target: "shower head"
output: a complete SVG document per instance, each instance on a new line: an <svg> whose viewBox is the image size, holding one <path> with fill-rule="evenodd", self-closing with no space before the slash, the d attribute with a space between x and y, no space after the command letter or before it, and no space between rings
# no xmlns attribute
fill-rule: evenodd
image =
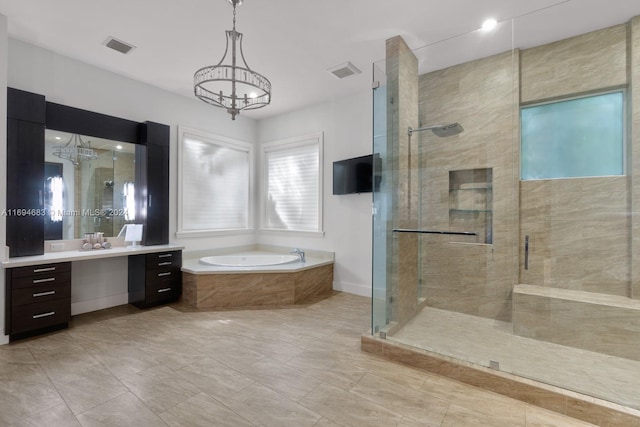
<svg viewBox="0 0 640 427"><path fill-rule="evenodd" d="M459 134L465 130L463 128L458 122L450 124L429 126L416 129L409 127L408 130L408 135L411 136L413 132L419 132L423 131L430 130L438 137L447 137Z"/></svg>

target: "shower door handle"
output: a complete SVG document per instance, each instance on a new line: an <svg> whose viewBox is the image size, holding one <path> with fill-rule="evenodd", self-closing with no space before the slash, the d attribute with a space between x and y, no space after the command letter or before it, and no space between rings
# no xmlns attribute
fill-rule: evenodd
<svg viewBox="0 0 640 427"><path fill-rule="evenodd" d="M524 262L524 269L527 270L529 269L529 235L526 235L525 238L525 243Z"/></svg>

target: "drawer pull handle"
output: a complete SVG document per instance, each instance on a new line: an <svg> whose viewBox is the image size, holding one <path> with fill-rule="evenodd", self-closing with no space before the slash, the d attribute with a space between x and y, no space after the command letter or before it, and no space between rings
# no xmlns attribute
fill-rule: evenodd
<svg viewBox="0 0 640 427"><path fill-rule="evenodd" d="M164 272L166 273L158 273L158 277L170 276L173 273L169 272Z"/></svg>
<svg viewBox="0 0 640 427"><path fill-rule="evenodd" d="M55 310L50 312L44 313L43 314L33 315L32 318L35 319L52 316L56 314Z"/></svg>
<svg viewBox="0 0 640 427"><path fill-rule="evenodd" d="M172 257L172 254L160 254L159 253L158 258L161 258Z"/></svg>
<svg viewBox="0 0 640 427"><path fill-rule="evenodd" d="M33 296L34 297L39 297L51 295L55 295L56 291L55 290L51 290L51 291L42 292L38 293L34 293Z"/></svg>
<svg viewBox="0 0 640 427"><path fill-rule="evenodd" d="M161 262L163 263L158 263L158 266L165 266L172 265L172 262Z"/></svg>
<svg viewBox="0 0 640 427"><path fill-rule="evenodd" d="M56 269L56 267L46 267L48 268L43 268L33 269L33 272L36 273L44 272L55 271Z"/></svg>
<svg viewBox="0 0 640 427"><path fill-rule="evenodd" d="M156 292L161 293L171 291L172 288L162 288L164 289L160 289Z"/></svg>
<svg viewBox="0 0 640 427"><path fill-rule="evenodd" d="M38 279L33 280L32 283L35 284L39 283L52 282L56 280L55 276L50 278Z"/></svg>

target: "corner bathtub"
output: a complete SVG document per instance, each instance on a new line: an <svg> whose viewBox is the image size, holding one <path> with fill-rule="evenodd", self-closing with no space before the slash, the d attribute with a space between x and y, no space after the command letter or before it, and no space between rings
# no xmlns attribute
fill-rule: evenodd
<svg viewBox="0 0 640 427"><path fill-rule="evenodd" d="M199 259L200 264L227 267L257 267L277 265L299 262L299 257L295 255L265 254L247 254L243 255L223 255L203 257Z"/></svg>
<svg viewBox="0 0 640 427"><path fill-rule="evenodd" d="M183 284L182 300L184 304L195 308L216 309L247 307L281 306L308 303L322 296L331 295L333 291L333 253L327 252L307 253L306 262L300 262L299 256L265 251L244 252L211 256L184 257L182 266Z"/></svg>

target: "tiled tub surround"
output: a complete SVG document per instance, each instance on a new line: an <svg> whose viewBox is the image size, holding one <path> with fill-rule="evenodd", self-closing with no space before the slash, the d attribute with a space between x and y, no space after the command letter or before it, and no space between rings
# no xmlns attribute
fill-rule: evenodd
<svg viewBox="0 0 640 427"><path fill-rule="evenodd" d="M330 295L333 288L333 253L317 251L306 251L306 261L278 265L254 267L227 267L206 265L199 262L200 257L213 254L211 253L194 252L186 255L183 264L183 290L182 299L184 304L197 308L220 308L287 305L306 303L321 295ZM292 249L262 246L240 248L224 254L231 255L286 254ZM217 251L217 255L223 254Z"/></svg>

